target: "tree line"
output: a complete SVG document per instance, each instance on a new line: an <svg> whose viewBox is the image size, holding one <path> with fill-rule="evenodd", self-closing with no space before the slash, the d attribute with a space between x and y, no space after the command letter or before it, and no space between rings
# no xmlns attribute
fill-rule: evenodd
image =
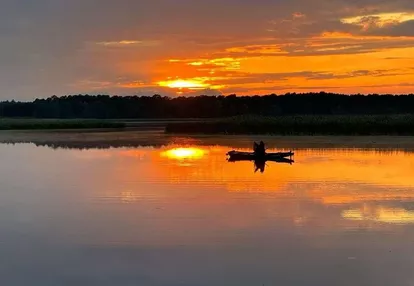
<svg viewBox="0 0 414 286"><path fill-rule="evenodd" d="M291 115L303 115L307 114L318 115L367 114L399 114L414 113L414 95L378 95L374 94L368 95L347 95L321 92L319 93L306 93L302 94L290 93L283 95L249 96L238 96L234 95L224 96L164 97L159 95L149 96L119 96L97 95L75 95L58 97L54 96L43 99L37 99L31 102L7 101L0 102L0 117L64 118L89 118L110 119L129 118L133 119L146 118L210 118L227 117L243 115L261 115L268 116Z"/></svg>

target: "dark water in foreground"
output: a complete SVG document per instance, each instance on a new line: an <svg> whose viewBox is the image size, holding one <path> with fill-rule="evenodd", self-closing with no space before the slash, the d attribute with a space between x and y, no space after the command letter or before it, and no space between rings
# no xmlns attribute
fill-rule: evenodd
<svg viewBox="0 0 414 286"><path fill-rule="evenodd" d="M0 145L0 285L100 285L187 286L204 285L227 286L298 285L414 285L414 153L389 149L314 149L297 149L294 165L268 162L264 173L255 173L251 162L227 163L225 153L239 144L227 139L225 145L211 138L208 144L192 140L174 140L165 146L82 150L41 147L32 144Z"/></svg>

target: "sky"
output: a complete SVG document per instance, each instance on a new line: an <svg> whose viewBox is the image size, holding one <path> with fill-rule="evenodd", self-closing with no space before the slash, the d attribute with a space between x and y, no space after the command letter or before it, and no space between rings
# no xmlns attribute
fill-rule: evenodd
<svg viewBox="0 0 414 286"><path fill-rule="evenodd" d="M76 94L145 95L159 94L168 96L233 94L244 95L317 91L348 93L414 93L414 0L211 0L207 1L193 0L0 0L0 99L31 100L35 98Z"/></svg>

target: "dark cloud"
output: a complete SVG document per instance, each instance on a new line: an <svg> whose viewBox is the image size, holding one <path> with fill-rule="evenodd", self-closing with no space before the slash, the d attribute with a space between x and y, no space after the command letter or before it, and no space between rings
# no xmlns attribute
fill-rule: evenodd
<svg viewBox="0 0 414 286"><path fill-rule="evenodd" d="M414 46L414 38L410 39L402 39L397 37L393 39L387 39L385 40L376 38L372 39L368 38L345 38L327 39L315 39L299 40L292 42L289 41L282 43L277 42L272 45L267 44L262 46L258 45L254 47L241 47L236 50L229 50L215 53L214 56L219 57L231 57L235 58L252 57L263 57L292 56L296 57L301 56L323 56L336 55L359 54L374 52L392 48L405 48Z"/></svg>
<svg viewBox="0 0 414 286"><path fill-rule="evenodd" d="M393 76L403 74L407 74L407 71L401 70L389 69L391 70L379 70L359 70L343 73L322 72L306 71L293 72L277 73L250 73L236 72L232 74L232 77L220 80L212 80L212 83L219 85L231 85L250 84L255 83L260 84L276 82L282 82L294 78L301 78L309 80L322 80L343 79L368 76L378 77ZM413 74L410 71L409 74Z"/></svg>
<svg viewBox="0 0 414 286"><path fill-rule="evenodd" d="M375 28L368 31L367 34L372 35L386 36L399 37L414 37L414 20L409 20L411 21L405 21L405 22L388 25L384 27L379 28Z"/></svg>

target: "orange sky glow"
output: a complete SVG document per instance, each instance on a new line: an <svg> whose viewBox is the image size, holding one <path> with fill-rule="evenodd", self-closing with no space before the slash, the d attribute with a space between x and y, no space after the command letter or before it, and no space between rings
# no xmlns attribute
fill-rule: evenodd
<svg viewBox="0 0 414 286"><path fill-rule="evenodd" d="M413 67L414 61L414 36L404 36L375 35L344 32L323 32L301 39L258 39L258 43L250 43L246 45L232 46L215 50L207 54L200 53L198 57L189 58L185 57L160 59L157 65L162 72L154 77L150 85L155 84L181 94L186 92L212 94L261 94L316 91L324 90L343 93L407 93L413 90L410 84L414 79ZM372 16L378 18L378 23L374 26L378 29L385 29L390 26L397 26L402 23L414 21L414 14L399 15L387 14ZM369 24L361 24L362 16L340 20L344 23L360 27L362 32L370 29Z"/></svg>

